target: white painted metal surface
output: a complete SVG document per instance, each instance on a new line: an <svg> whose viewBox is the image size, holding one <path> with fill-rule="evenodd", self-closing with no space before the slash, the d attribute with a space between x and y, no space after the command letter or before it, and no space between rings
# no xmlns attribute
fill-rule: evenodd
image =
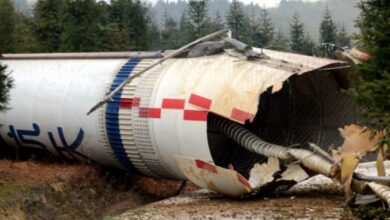
<svg viewBox="0 0 390 220"><path fill-rule="evenodd" d="M58 145L59 150L64 150L64 144L71 145L78 139L82 143L75 143L72 147L77 148L77 152L93 160L106 164L112 164L110 157L104 150L105 139L100 130L102 128L98 112L86 118L85 113L91 105L102 97L113 76L126 60L122 59L114 60L5 60L0 63L6 64L15 82L15 87L11 90L10 105L11 109L1 114L0 124L4 125L0 127L0 133L5 142L11 145L22 145L28 147L45 148L57 154L54 144ZM64 137L61 141L61 133Z"/></svg>
<svg viewBox="0 0 390 220"><path fill-rule="evenodd" d="M88 158L107 165L118 165L132 172L136 171L150 176L176 178L186 178L178 167L173 155L182 155L202 160L210 164L214 163L210 150L207 129L207 113L212 112L243 124L247 120L252 120L257 111L260 94L272 86L275 92L282 88L283 82L294 74L300 74L326 66L339 64L338 61L329 60L264 50L271 59L256 61L251 61L226 53L211 56L194 58L170 59L135 79L102 108L87 117L86 112L130 75L140 71L154 60L142 59L105 58L99 54L99 59L90 58L84 54L78 58L50 59L25 55L14 59L4 59L0 62L7 65L11 75L15 80L15 88L11 91L10 110L0 114L0 136L8 145L44 148L65 157Z"/></svg>

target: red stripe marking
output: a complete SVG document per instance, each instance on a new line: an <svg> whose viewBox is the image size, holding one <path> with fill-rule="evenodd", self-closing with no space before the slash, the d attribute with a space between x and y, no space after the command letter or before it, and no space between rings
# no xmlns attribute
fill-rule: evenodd
<svg viewBox="0 0 390 220"><path fill-rule="evenodd" d="M189 103L202 108L208 110L209 110L212 102L213 101L209 99L195 94L191 94L189 101Z"/></svg>
<svg viewBox="0 0 390 220"><path fill-rule="evenodd" d="M218 173L216 168L217 167L213 165L201 160L195 160L196 165L198 168L207 170L214 173Z"/></svg>
<svg viewBox="0 0 390 220"><path fill-rule="evenodd" d="M161 109L159 108L140 108L139 111L139 117L146 118L161 118Z"/></svg>
<svg viewBox="0 0 390 220"><path fill-rule="evenodd" d="M140 103L140 98L123 98L121 99L120 100L120 108L124 108L131 109L134 107L139 107Z"/></svg>
<svg viewBox="0 0 390 220"><path fill-rule="evenodd" d="M249 184L248 180L239 173L237 171L237 176L239 181L243 184L249 188L251 188L250 184Z"/></svg>
<svg viewBox="0 0 390 220"><path fill-rule="evenodd" d="M163 99L162 106L162 108L169 109L184 109L185 104L185 100L183 99Z"/></svg>
<svg viewBox="0 0 390 220"><path fill-rule="evenodd" d="M248 120L252 121L254 117L254 115L248 112L243 111L236 108L233 108L231 115L231 118L238 121L243 123L247 120L250 119Z"/></svg>
<svg viewBox="0 0 390 220"><path fill-rule="evenodd" d="M207 121L207 116L208 112L207 111L199 110L184 110L184 120L199 121Z"/></svg>
<svg viewBox="0 0 390 220"><path fill-rule="evenodd" d="M133 98L133 107L140 107L140 104L141 100L138 96L137 98Z"/></svg>
<svg viewBox="0 0 390 220"><path fill-rule="evenodd" d="M368 60L370 58L369 54L365 53L362 53L360 57L360 58L364 60Z"/></svg>

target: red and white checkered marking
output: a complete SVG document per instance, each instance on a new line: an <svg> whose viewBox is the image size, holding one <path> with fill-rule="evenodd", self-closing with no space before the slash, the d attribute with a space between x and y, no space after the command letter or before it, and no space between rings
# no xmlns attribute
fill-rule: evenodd
<svg viewBox="0 0 390 220"><path fill-rule="evenodd" d="M146 118L151 118L158 119L162 117L162 109L177 110L183 110L183 120L194 121L207 121L207 115L209 110L212 103L212 100L206 98L195 94L191 94L189 101L189 103L196 106L201 108L205 110L195 110L185 109L185 99L177 99L167 98L162 100L162 104L161 108L155 108L141 107L140 104L141 101L139 97L133 98L122 98L120 101L120 109L128 109L139 108L139 117ZM247 120L253 120L254 115L234 107L232 111L230 117L233 119L244 123Z"/></svg>

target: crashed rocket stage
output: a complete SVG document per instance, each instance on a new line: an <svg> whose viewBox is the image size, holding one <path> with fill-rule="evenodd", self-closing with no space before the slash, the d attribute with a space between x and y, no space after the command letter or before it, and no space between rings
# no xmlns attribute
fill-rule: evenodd
<svg viewBox="0 0 390 220"><path fill-rule="evenodd" d="M256 48L253 50L265 55L265 59L251 60L233 50L229 50L213 55L189 58L174 58L167 60L131 81L101 108L87 116L88 110L130 76L142 70L159 57L157 53L91 53L69 54L34 54L4 55L0 62L6 65L14 81L14 87L10 92L9 110L0 114L0 141L10 146L36 148L47 150L64 158L80 160L90 160L106 165L120 167L131 172L162 178L189 179L198 185L233 196L250 193L256 181L250 173L255 164L267 162L266 158L245 148L212 125L213 118L224 118L241 125L261 139L273 145L288 146L310 142L326 148L332 145L340 145L342 141L338 129L357 120L351 100L341 91L349 86L348 73L344 62ZM271 158L267 163L278 163Z"/></svg>

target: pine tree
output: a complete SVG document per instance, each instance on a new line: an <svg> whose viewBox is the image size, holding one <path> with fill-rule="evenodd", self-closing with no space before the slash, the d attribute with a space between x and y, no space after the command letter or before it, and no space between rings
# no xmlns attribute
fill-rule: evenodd
<svg viewBox="0 0 390 220"><path fill-rule="evenodd" d="M15 48L14 52L19 53L28 53L43 52L41 49L40 45L39 45L34 32L34 23L33 18L25 16L26 15L20 14L16 14L16 17L15 22L16 20L14 35Z"/></svg>
<svg viewBox="0 0 390 220"><path fill-rule="evenodd" d="M258 31L258 25L256 13L256 7L253 3L253 2L249 5L248 20L248 24L246 29L247 43L251 45L255 45L256 38L256 34Z"/></svg>
<svg viewBox="0 0 390 220"><path fill-rule="evenodd" d="M208 10L208 0L189 0L188 4L189 4L187 24L189 41L192 41L205 35L211 32L211 24L209 20L210 20L207 14Z"/></svg>
<svg viewBox="0 0 390 220"><path fill-rule="evenodd" d="M331 14L329 8L326 6L322 21L320 25L320 43L331 43L333 44L337 43L336 40L336 27L331 16Z"/></svg>
<svg viewBox="0 0 390 220"><path fill-rule="evenodd" d="M359 7L362 11L357 24L360 29L360 40L363 46L362 49L368 53L370 57L357 66L357 72L359 79L354 87L351 91L352 96L360 108L364 124L375 131L385 130L386 132L383 142L390 146L390 85L390 60L389 62L390 52L389 48L390 42L390 24L388 20L390 16L390 2L381 0L368 0L360 2Z"/></svg>
<svg viewBox="0 0 390 220"><path fill-rule="evenodd" d="M7 110L9 97L10 93L9 95L10 90L13 86L13 81L7 73L6 71L7 67L6 66L1 64L1 61L0 64L0 112ZM1 57L1 50L0 52L0 59Z"/></svg>
<svg viewBox="0 0 390 220"><path fill-rule="evenodd" d="M172 17L170 17L166 12L165 15L165 23L163 28L161 32L162 48L163 49L176 49L180 46L179 43L179 33L176 21L174 21Z"/></svg>
<svg viewBox="0 0 390 220"><path fill-rule="evenodd" d="M302 54L307 55L311 55L309 56L315 55L315 53L317 50L315 42L313 40L309 34L306 34L305 39L304 37L303 45Z"/></svg>
<svg viewBox="0 0 390 220"><path fill-rule="evenodd" d="M64 0L38 0L35 6L34 11L34 24L36 37L39 44L40 44L41 52L58 52L61 44L61 38L62 30L61 21L62 11L64 8Z"/></svg>
<svg viewBox="0 0 390 220"><path fill-rule="evenodd" d="M136 0L133 10L131 13L132 17L132 32L130 32L131 36L131 37L134 41L135 46L135 50L147 50L148 46L148 36L149 32L147 18L147 9L140 0Z"/></svg>
<svg viewBox="0 0 390 220"><path fill-rule="evenodd" d="M290 24L290 48L292 52L301 53L303 53L303 49L305 36L304 25L300 20L299 15L296 13L295 13L292 21Z"/></svg>
<svg viewBox="0 0 390 220"><path fill-rule="evenodd" d="M129 34L127 30L128 29L122 29L120 28L118 23L112 22L113 23L109 23L104 26L104 31L102 35L102 40L101 51L123 51L130 50L127 48L130 48L132 44L130 41Z"/></svg>
<svg viewBox="0 0 390 220"><path fill-rule="evenodd" d="M268 47L271 42L272 42L274 35L274 29L272 21L268 13L265 9L262 9L260 13L259 24L258 22L259 27L258 32L254 35L255 37L254 42L255 46L260 47Z"/></svg>
<svg viewBox="0 0 390 220"><path fill-rule="evenodd" d="M147 15L147 9L140 1L126 0L111 0L110 21L118 24L121 31L129 34L127 37L131 42L127 48L122 48L125 50L146 50L148 47L148 37L149 33Z"/></svg>
<svg viewBox="0 0 390 220"><path fill-rule="evenodd" d="M183 13L180 20L179 25L179 44L182 45L183 45L187 43L191 40L191 37L189 35L188 21L187 17L185 13Z"/></svg>
<svg viewBox="0 0 390 220"><path fill-rule="evenodd" d="M228 27L229 27L232 32L232 37L238 40L243 40L248 22L248 20L244 12L242 3L237 0L233 0L230 4L229 10L226 18Z"/></svg>
<svg viewBox="0 0 390 220"><path fill-rule="evenodd" d="M218 9L216 13L216 14L213 20L212 25L213 26L212 29L213 32L221 30L225 28L225 24L219 11Z"/></svg>
<svg viewBox="0 0 390 220"><path fill-rule="evenodd" d="M15 19L16 14L12 3L11 0L0 0L0 50L5 53L11 53L15 51L14 43Z"/></svg>
<svg viewBox="0 0 390 220"><path fill-rule="evenodd" d="M151 8L149 8L148 11L148 30L149 28L148 37L148 50L153 50L158 51L156 50L161 50L161 34L157 23L154 15Z"/></svg>
<svg viewBox="0 0 390 220"><path fill-rule="evenodd" d="M62 42L60 50L67 52L82 52L99 51L101 44L101 38L99 35L99 22L98 24L100 14L95 0L66 0L66 5L64 9L64 16L62 22L63 26L63 30L61 38Z"/></svg>
<svg viewBox="0 0 390 220"><path fill-rule="evenodd" d="M282 51L288 51L288 40L283 33L281 29L279 29L272 41L269 47L271 49Z"/></svg>
<svg viewBox="0 0 390 220"><path fill-rule="evenodd" d="M343 47L350 47L351 45L351 39L348 34L345 26L344 23L341 23L337 28L337 33L336 37L337 45Z"/></svg>
<svg viewBox="0 0 390 220"><path fill-rule="evenodd" d="M9 76L9 75L6 74L6 66L2 65L0 65L0 112L3 111L7 110L9 97L9 91L12 87L13 86L13 82Z"/></svg>

